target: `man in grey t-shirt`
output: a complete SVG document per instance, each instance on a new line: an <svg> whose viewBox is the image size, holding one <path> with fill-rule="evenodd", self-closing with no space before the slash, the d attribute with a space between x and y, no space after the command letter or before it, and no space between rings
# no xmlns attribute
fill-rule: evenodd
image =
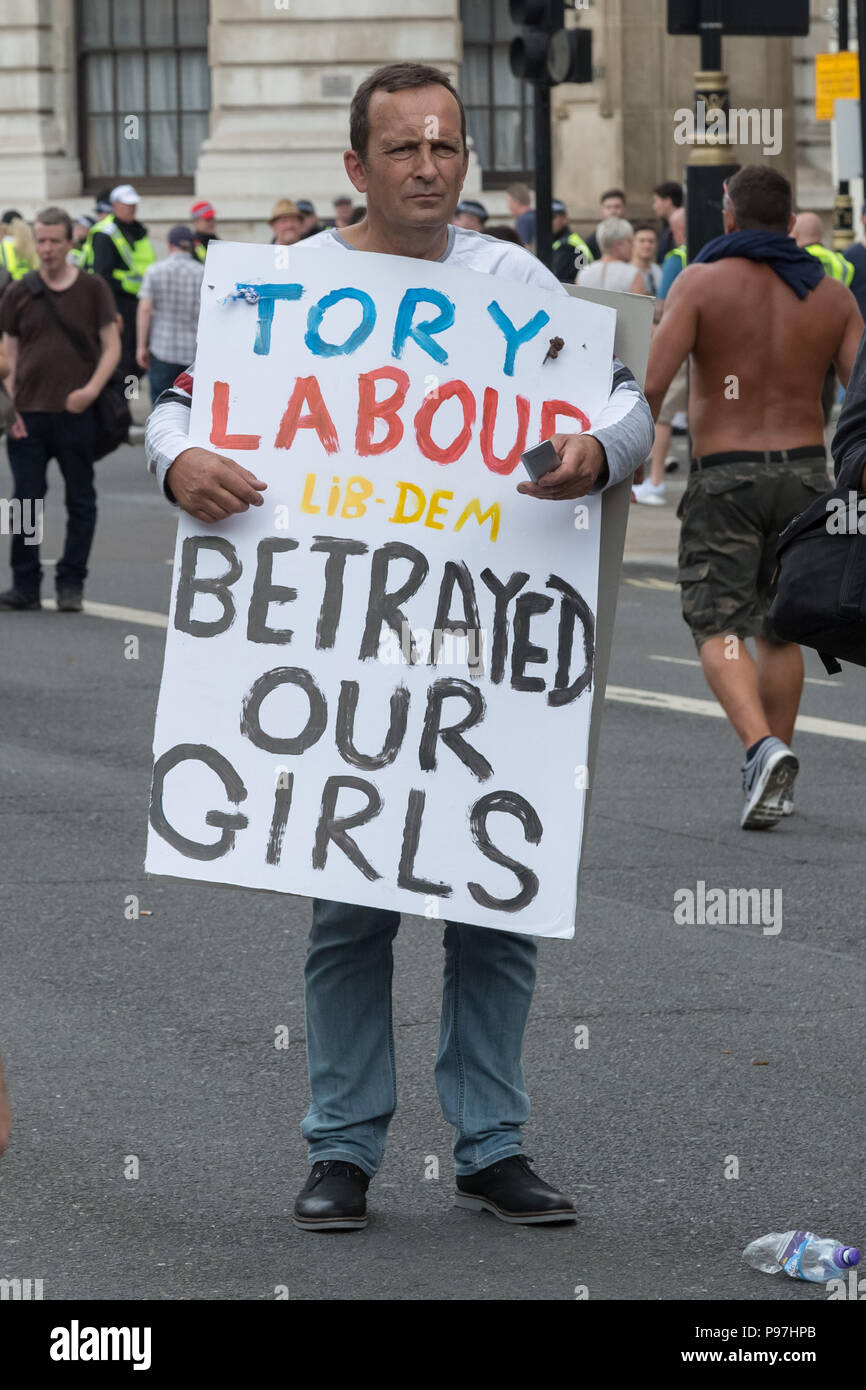
<svg viewBox="0 0 866 1390"><path fill-rule="evenodd" d="M311 1104L302 1126L313 1168L295 1204L294 1222L304 1230L350 1230L366 1226L366 1188L383 1159L387 1130L397 1101L391 1009L392 942L401 920L396 912L315 899L305 971L307 1043ZM455 1129L456 1204L472 1210L488 1210L505 1222L531 1224L576 1220L572 1201L533 1172L522 1150L522 1127L530 1114L521 1061L523 1037L534 988L537 948L531 936L453 922L444 923L445 981L435 1076L442 1112ZM375 252L450 263L566 293L554 276L521 247L450 225L468 166L464 110L446 74L421 64L397 63L371 73L354 95L350 119L351 149L343 156L350 181L367 199L367 216L361 223L312 237L304 247L335 245L349 253ZM171 390L148 422L148 460L168 496L200 520L216 522L261 502L265 484L242 466L190 440L188 422L193 376L189 371ZM571 500L629 475L648 452L653 437L648 408L630 372L614 358L613 389L607 406L588 433L553 436L561 464L538 484L520 482L518 490L543 500Z"/></svg>

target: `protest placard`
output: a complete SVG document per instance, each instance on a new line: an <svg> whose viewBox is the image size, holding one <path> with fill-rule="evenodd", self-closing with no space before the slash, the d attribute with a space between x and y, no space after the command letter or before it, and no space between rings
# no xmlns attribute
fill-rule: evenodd
<svg viewBox="0 0 866 1390"><path fill-rule="evenodd" d="M154 777L146 867L149 873L353 902L543 936L573 936L592 695L601 498L546 502L519 494L520 452L557 432L588 429L610 394L615 314L609 307L439 263L331 249L210 244L204 280L190 440L237 459L268 484L263 506L211 526L180 515L165 660L154 738Z"/></svg>

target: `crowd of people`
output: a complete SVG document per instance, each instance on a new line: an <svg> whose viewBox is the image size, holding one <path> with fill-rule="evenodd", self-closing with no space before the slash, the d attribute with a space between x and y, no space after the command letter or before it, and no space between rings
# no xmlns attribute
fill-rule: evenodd
<svg viewBox="0 0 866 1390"><path fill-rule="evenodd" d="M423 64L397 63L378 70L363 81L353 97L346 174L367 199L366 211L338 199L332 226L323 227L310 200L279 199L269 219L273 241L438 260L561 295L572 281L654 297L658 310L644 396L627 366L614 357L609 399L587 431L554 435L558 467L518 491L531 498L566 503L632 478L653 445L652 416L660 423L644 496L663 489L664 429L686 405L685 362L693 364L688 402L693 458L683 502L678 576L684 611L706 678L744 747L742 828L771 829L790 811L798 762L790 747L804 677L800 647L778 640L768 620L777 534L827 484L821 392L831 367L847 385L864 328L855 286L866 271L866 208L863 243L843 258L825 249L821 223L793 212L791 185L769 165L744 167L725 186L722 233L688 261L682 186L662 182L652 196L657 222L630 222L623 190L605 191L598 226L586 240L571 230L566 206L554 202L556 275L529 254L537 231L528 188L508 189L511 224L492 225L480 200L460 198L469 162L464 107L447 74ZM182 367L184 375L160 393L148 423L146 458L167 501L210 523L263 503L264 483L235 460L189 443L200 260L217 227L212 205L195 203L190 225L172 228L166 260L156 263L133 187L113 188L82 237L62 209L46 208L35 219L31 249L14 216L6 222L10 281L0 302L5 374L17 412L8 436L17 497L42 498L47 461L56 456L66 480L70 530L57 572L58 606L79 608L96 511L88 443L95 399L121 359L149 371L155 394ZM305 973L311 1105L302 1126L312 1168L295 1204L295 1224L308 1231L361 1229L366 1223L366 1189L381 1163L396 1098L387 986L398 913L316 899ZM521 1146L529 1103L521 1068L523 1034L535 983L536 943L531 936L450 922L445 925L446 983L436 1077L443 1113L454 1126L458 1205L490 1211L504 1221L529 1224L576 1220L572 1200L532 1170ZM13 589L0 597L3 608L39 608L39 552L12 539ZM0 1151L8 1130L8 1109L0 1077ZM732 371L739 387L731 396L721 388ZM402 150L399 175L388 157L391 147Z"/></svg>

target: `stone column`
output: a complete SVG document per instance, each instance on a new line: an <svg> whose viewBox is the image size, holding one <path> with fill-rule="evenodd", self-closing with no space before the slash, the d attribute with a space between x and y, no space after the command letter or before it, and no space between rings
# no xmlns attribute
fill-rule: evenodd
<svg viewBox="0 0 866 1390"><path fill-rule="evenodd" d="M82 178L78 157L74 108L74 11L72 0L0 0L0 102L3 136L0 146L0 203L17 206L27 216L48 200L61 200L81 192Z"/></svg>

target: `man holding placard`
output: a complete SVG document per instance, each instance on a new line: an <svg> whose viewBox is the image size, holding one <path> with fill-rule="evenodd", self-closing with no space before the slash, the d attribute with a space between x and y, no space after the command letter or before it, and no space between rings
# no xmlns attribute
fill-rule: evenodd
<svg viewBox="0 0 866 1390"><path fill-rule="evenodd" d="M157 723L148 870L300 893L315 898L306 970L307 1046L312 1102L302 1127L313 1168L295 1206L295 1224L309 1230L361 1228L396 1100L391 1012L392 943L402 910L438 917L440 899L450 899L437 1086L444 1114L456 1129L457 1204L521 1224L575 1220L573 1203L533 1173L521 1148L529 1106L521 1066L522 1039L534 988L537 935L572 936L583 805L573 761L586 760L601 489L630 476L653 442L649 410L630 372L612 356L613 311L572 299L540 262L517 246L450 225L468 164L464 108L445 73L405 62L373 72L353 97L346 173L367 200L367 220L290 249L218 246L209 252L195 375L185 372L157 404L147 431L149 468L182 511L172 613ZM508 481L529 444L529 424L554 446L560 464L536 483ZM488 650L474 651L466 679L438 676L444 643L486 637ZM220 841L200 839L202 797L214 797L213 773L240 812L208 811L204 823L223 828ZM264 808L253 794L263 752L288 757ZM196 725L179 710L190 688L209 692ZM523 497L571 503L546 514L543 534ZM271 647L293 642L296 665L276 665ZM431 614L432 643L404 613ZM336 776L326 731L353 775ZM282 736L301 705L308 713L302 733ZM256 473L229 456L240 450L258 451ZM534 561L545 593L524 590ZM556 433L558 415L578 422L579 433ZM509 783L479 795L479 785L499 774ZM535 640L549 611L549 652ZM297 584L275 583L277 563ZM514 415L517 441L502 452Z"/></svg>

